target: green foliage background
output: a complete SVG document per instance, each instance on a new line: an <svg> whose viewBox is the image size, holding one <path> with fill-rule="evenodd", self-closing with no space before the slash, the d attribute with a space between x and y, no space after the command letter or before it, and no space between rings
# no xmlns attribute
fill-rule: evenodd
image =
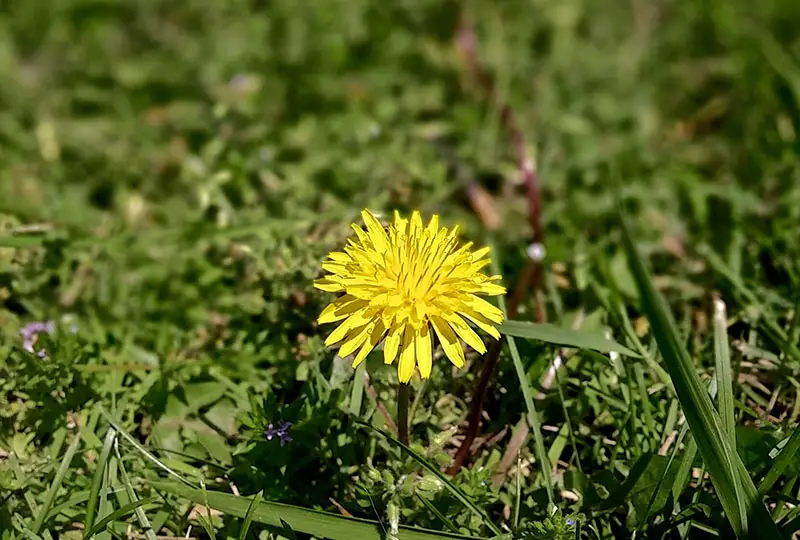
<svg viewBox="0 0 800 540"><path fill-rule="evenodd" d="M283 536L380 537L392 524L481 537L514 531L522 538L574 538L574 519L582 538L731 536L732 530L692 445L648 322L636 278L628 268L616 200L621 195L652 278L677 319L679 338L715 395L720 345L731 349L736 445L773 518L787 536L800 528L797 452L799 436L800 187L797 130L800 117L800 4L787 0L588 1L298 0L174 0L7 0L0 4L0 538L77 538L106 516L97 537L187 533L223 537ZM517 340L525 378L521 381L506 350L486 404L487 421L472 466L451 478L435 475L389 440L358 423L384 426L380 403L394 414L396 374L374 358L367 362L371 389L357 408L354 370L321 344L327 331L313 321L330 297L310 287L324 255L344 243L361 208L439 213L444 224L461 224L468 239L491 245L510 289L525 263L530 234L523 186L498 112L505 103L513 110L541 176L546 253L542 299L548 323L620 342L640 356L553 347L538 340ZM440 358L428 383L414 382L413 447L420 459L445 467L456 449L481 361L473 352L468 370L455 371ZM192 495L162 483L177 476L210 492L224 492L382 522L361 526L332 518L309 530L311 513L283 521L281 506L265 506L244 520L249 503L218 499L224 513L204 522ZM452 41L462 13L475 25L479 59L498 81L495 99L483 99ZM532 436L513 444L525 421L524 386L533 389L560 513L552 518ZM37 342L47 359L23 351L19 330L35 320L55 320L59 329ZM289 445L263 439L266 425L293 421ZM479 216L472 205L476 186L490 198L493 211ZM721 333L714 334L714 299L728 305ZM557 354L564 359L555 382L544 383ZM530 298L516 318L533 320ZM400 529L399 539L424 533Z"/></svg>

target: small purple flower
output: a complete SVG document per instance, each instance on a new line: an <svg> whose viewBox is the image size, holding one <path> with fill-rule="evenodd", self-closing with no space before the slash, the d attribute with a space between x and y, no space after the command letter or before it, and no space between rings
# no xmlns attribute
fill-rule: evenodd
<svg viewBox="0 0 800 540"><path fill-rule="evenodd" d="M575 520L571 518L566 518L566 524L571 527L574 526L575 526Z"/></svg>
<svg viewBox="0 0 800 540"><path fill-rule="evenodd" d="M280 441L282 447L288 442L292 441L292 437L287 433L293 424L290 422L284 422L282 421L277 429L271 422L263 433L265 437L269 442L276 436Z"/></svg>
<svg viewBox="0 0 800 540"><path fill-rule="evenodd" d="M38 334L43 333L52 334L56 328L52 321L37 321L29 323L19 331L23 338L23 348L27 351L33 353L35 352L34 347ZM46 358L46 351L43 349L37 352L37 353L40 358Z"/></svg>

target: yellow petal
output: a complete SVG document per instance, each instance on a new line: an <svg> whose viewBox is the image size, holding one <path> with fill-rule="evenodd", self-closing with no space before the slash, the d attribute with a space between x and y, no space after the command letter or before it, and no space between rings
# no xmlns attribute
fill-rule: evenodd
<svg viewBox="0 0 800 540"><path fill-rule="evenodd" d="M472 310L482 315L487 319L497 324L503 323L504 317L502 310L483 299L474 295L470 294L464 302L464 304Z"/></svg>
<svg viewBox="0 0 800 540"><path fill-rule="evenodd" d="M426 323L420 330L415 340L415 350L421 377L424 379L429 377L432 369L432 350L430 330L428 325Z"/></svg>
<svg viewBox="0 0 800 540"><path fill-rule="evenodd" d="M408 221L405 219L401 218L399 212L395 210L394 215L394 227L396 230L398 236L404 236L406 232L406 228Z"/></svg>
<svg viewBox="0 0 800 540"><path fill-rule="evenodd" d="M385 364L391 364L397 355L400 343L404 330L404 325L394 322L390 328L384 344L384 360Z"/></svg>
<svg viewBox="0 0 800 540"><path fill-rule="evenodd" d="M328 305L321 313L318 319L318 324L324 324L338 321L347 317L356 311L367 306L368 302L364 300L360 300L351 295L345 295Z"/></svg>
<svg viewBox="0 0 800 540"><path fill-rule="evenodd" d="M481 329L496 339L500 339L500 333L491 321L490 321L480 314L472 311L468 311L464 312L459 312L459 314L468 319Z"/></svg>
<svg viewBox="0 0 800 540"><path fill-rule="evenodd" d="M441 318L437 316L432 316L431 322L444 351L449 360L458 368L464 367L465 359L463 350L453 329Z"/></svg>
<svg viewBox="0 0 800 540"><path fill-rule="evenodd" d="M474 349L481 354L486 352L485 345L478 335L474 332L460 316L456 314L447 314L444 317L459 337Z"/></svg>
<svg viewBox="0 0 800 540"><path fill-rule="evenodd" d="M369 235L373 245L378 252L382 253L388 249L388 238L384 229L374 215L369 210L364 209L361 214L364 221L367 227Z"/></svg>
<svg viewBox="0 0 800 540"><path fill-rule="evenodd" d="M322 278L314 281L314 287L321 290L329 292L339 292L345 290L344 286L338 282L326 278Z"/></svg>
<svg viewBox="0 0 800 540"><path fill-rule="evenodd" d="M362 228L355 224L351 224L351 228L355 233L358 239L359 243L363 245L368 242L368 235L364 232Z"/></svg>
<svg viewBox="0 0 800 540"><path fill-rule="evenodd" d="M338 355L343 358L348 356L354 352L367 340L375 323L371 323L353 330L352 334L342 345L339 349Z"/></svg>
<svg viewBox="0 0 800 540"><path fill-rule="evenodd" d="M411 223L411 234L419 234L422 230L423 226L421 218L420 212L416 210L412 212Z"/></svg>
<svg viewBox="0 0 800 540"><path fill-rule="evenodd" d="M490 250L490 247L486 247L482 248L472 253L472 261L478 261L480 260L488 254Z"/></svg>
<svg viewBox="0 0 800 540"><path fill-rule="evenodd" d="M346 266L340 263L331 261L326 261L321 264L321 267L327 272L334 274L344 275L348 272Z"/></svg>
<svg viewBox="0 0 800 540"><path fill-rule="evenodd" d="M362 345L358 353L355 357L352 363L352 367L355 368L359 366L375 346L371 344L370 340L366 340Z"/></svg>
<svg viewBox="0 0 800 540"><path fill-rule="evenodd" d="M489 296L493 296L507 293L506 292L506 288L502 286L494 283L488 282L480 284L479 288L477 292Z"/></svg>
<svg viewBox="0 0 800 540"><path fill-rule="evenodd" d="M331 252L328 256L331 261L336 262L342 264L346 264L351 262L351 258L348 254L341 252Z"/></svg>
<svg viewBox="0 0 800 540"><path fill-rule="evenodd" d="M406 325L405 331L403 337L403 343L398 368L399 382L404 383L409 382L413 374L416 364L415 357L414 336L415 332L410 325Z"/></svg>
<svg viewBox="0 0 800 540"><path fill-rule="evenodd" d="M326 346L330 346L344 339L350 330L353 318L348 318L343 322L326 338L325 343Z"/></svg>
<svg viewBox="0 0 800 540"><path fill-rule="evenodd" d="M355 358L354 358L352 366L355 368L359 365L381 340L385 331L385 328L379 320L370 331L368 338L364 342Z"/></svg>
<svg viewBox="0 0 800 540"><path fill-rule="evenodd" d="M431 237L435 236L439 226L439 215L434 214L431 218L427 227L426 231Z"/></svg>

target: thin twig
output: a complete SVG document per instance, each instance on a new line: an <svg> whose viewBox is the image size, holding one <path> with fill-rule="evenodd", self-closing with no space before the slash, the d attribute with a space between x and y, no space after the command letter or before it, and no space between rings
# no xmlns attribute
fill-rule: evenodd
<svg viewBox="0 0 800 540"><path fill-rule="evenodd" d="M532 233L531 257L518 279L515 289L508 302L507 313L509 318L514 318L521 304L532 288L536 321L542 323L545 319L544 309L538 297L538 293L541 289L542 274L541 263L544 251L544 232L541 221L541 199L537 173L533 159L528 156L523 134L508 104L500 104L500 119L511 140L522 179L525 184L529 210L529 221ZM502 349L503 341L499 340L491 344L484 360L483 367L475 388L468 417L468 425L465 437L448 472L455 475L469 456L472 444L478 433L484 401ZM495 85L493 79L479 64L477 56L477 46L475 34L466 17L462 15L455 41L467 69L469 76L476 84L486 100L495 100Z"/></svg>

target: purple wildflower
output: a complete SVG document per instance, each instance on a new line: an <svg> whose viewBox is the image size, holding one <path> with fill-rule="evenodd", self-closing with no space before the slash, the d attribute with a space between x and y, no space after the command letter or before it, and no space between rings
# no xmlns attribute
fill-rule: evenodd
<svg viewBox="0 0 800 540"><path fill-rule="evenodd" d="M288 442L292 441L292 437L288 433L289 429L291 428L292 424L291 422L282 422L282 423L277 432L278 437L279 437L281 442L281 446L285 445Z"/></svg>
<svg viewBox="0 0 800 540"><path fill-rule="evenodd" d="M43 333L52 334L56 328L52 321L37 321L29 323L19 331L23 338L23 348L27 351L33 353L35 352L34 347L38 334ZM46 351L43 349L37 352L37 353L40 358L46 358Z"/></svg>
<svg viewBox="0 0 800 540"><path fill-rule="evenodd" d="M566 524L571 527L574 526L575 526L575 520L571 518L566 518Z"/></svg>
<svg viewBox="0 0 800 540"><path fill-rule="evenodd" d="M275 428L271 422L264 432L265 438L270 441L277 436L280 441L282 447L288 442L292 441L292 437L287 433L293 424L290 422L281 422L279 427Z"/></svg>

